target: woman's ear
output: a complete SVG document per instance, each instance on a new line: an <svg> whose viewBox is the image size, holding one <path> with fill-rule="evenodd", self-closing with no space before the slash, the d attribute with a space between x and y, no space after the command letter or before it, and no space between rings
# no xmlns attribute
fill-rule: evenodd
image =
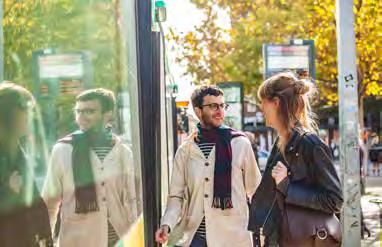
<svg viewBox="0 0 382 247"><path fill-rule="evenodd" d="M277 108L279 107L280 103L280 99L278 97L274 97L273 100L273 102Z"/></svg>

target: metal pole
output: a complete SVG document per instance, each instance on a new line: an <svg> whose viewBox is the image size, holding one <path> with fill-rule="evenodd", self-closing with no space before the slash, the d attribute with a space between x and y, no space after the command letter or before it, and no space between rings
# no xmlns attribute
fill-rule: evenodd
<svg viewBox="0 0 382 247"><path fill-rule="evenodd" d="M154 238L155 230L159 227L161 212L161 175L160 162L161 158L160 154L161 150L160 133L160 103L160 67L160 34L152 31L152 19L151 10L153 6L151 0L136 0L137 28L138 35L137 40L138 70L138 90L140 119L139 117L141 155L142 181L144 200L143 199L144 219L145 245L146 246L154 247L159 245L155 243Z"/></svg>
<svg viewBox="0 0 382 247"><path fill-rule="evenodd" d="M3 2L4 1L0 0L0 81L1 83L4 79L4 49L3 32Z"/></svg>
<svg viewBox="0 0 382 247"><path fill-rule="evenodd" d="M342 245L348 247L356 247L360 246L361 233L360 228L361 223L360 220L360 174L358 132L358 94L357 90L358 86L356 64L356 53L354 27L354 14L353 10L354 2L350 0L336 0L337 16L336 14L337 28L338 71L339 91L339 116L340 138L340 157L344 198L344 207L341 216L343 235L343 240Z"/></svg>

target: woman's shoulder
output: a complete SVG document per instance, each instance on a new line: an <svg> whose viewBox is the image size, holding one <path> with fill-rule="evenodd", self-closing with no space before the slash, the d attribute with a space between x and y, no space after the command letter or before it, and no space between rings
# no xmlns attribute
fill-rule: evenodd
<svg viewBox="0 0 382 247"><path fill-rule="evenodd" d="M325 152L330 152L328 145L315 133L313 132L306 132L303 136L301 143L302 144L301 146L306 149L312 152L316 149L323 150L325 150Z"/></svg>
<svg viewBox="0 0 382 247"><path fill-rule="evenodd" d="M325 144L324 142L316 133L312 132L306 132L303 136L303 142L304 140L306 144L307 143L313 145L318 145Z"/></svg>

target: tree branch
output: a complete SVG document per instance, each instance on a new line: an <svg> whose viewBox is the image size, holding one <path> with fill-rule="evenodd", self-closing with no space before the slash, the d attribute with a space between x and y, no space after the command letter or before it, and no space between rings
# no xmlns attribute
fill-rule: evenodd
<svg viewBox="0 0 382 247"><path fill-rule="evenodd" d="M338 80L337 79L333 80L325 79L321 78L317 78L317 81L326 83L337 84L338 82Z"/></svg>
<svg viewBox="0 0 382 247"><path fill-rule="evenodd" d="M363 2L363 0L358 0L358 4L356 6L357 11L359 12L362 6Z"/></svg>

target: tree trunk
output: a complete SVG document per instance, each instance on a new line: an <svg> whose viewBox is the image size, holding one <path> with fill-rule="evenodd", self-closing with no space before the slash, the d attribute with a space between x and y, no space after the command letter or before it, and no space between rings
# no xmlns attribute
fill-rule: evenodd
<svg viewBox="0 0 382 247"><path fill-rule="evenodd" d="M363 84L364 80L364 74L361 66L359 65L361 64L357 64L357 70L358 88L358 97L359 115L359 128L360 134L364 129L364 105L365 91L366 85Z"/></svg>
<svg viewBox="0 0 382 247"><path fill-rule="evenodd" d="M363 131L364 129L364 95L359 95L359 100L358 98L359 104L359 131Z"/></svg>
<svg viewBox="0 0 382 247"><path fill-rule="evenodd" d="M120 95L122 92L122 79L123 81L122 68L123 61L122 56L121 56L123 52L121 31L121 27L120 23L121 19L120 4L120 0L116 0L114 4L114 19L115 33L114 40L116 48L116 61L115 59L116 65L115 77L117 84L117 98L118 96L117 103L117 109L118 113L121 111L120 106L121 102L119 102L120 100ZM116 118L117 127L118 131L122 131L122 119L121 114L115 114L117 119Z"/></svg>

